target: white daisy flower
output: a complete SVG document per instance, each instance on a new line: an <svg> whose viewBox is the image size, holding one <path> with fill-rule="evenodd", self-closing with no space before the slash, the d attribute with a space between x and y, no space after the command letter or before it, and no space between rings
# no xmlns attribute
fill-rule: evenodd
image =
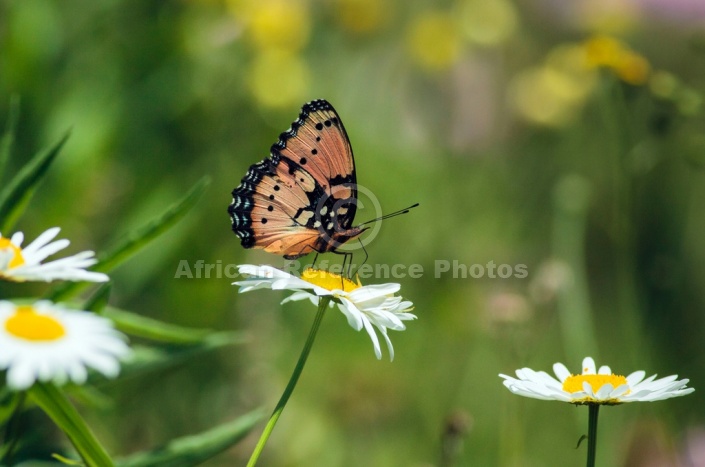
<svg viewBox="0 0 705 467"><path fill-rule="evenodd" d="M67 309L48 301L39 301L31 305L17 305L8 301L0 301L0 370L7 370L7 384L11 389L20 390L28 388L36 381L62 384L69 380L81 385L87 379L87 368L92 368L108 377L115 377L119 372L119 359L125 357L129 352L124 336L113 328L112 321L89 312Z"/></svg>
<svg viewBox="0 0 705 467"><path fill-rule="evenodd" d="M290 290L295 292L281 303L307 299L317 306L321 297L328 297L332 299L331 304L336 303L339 309L346 317L351 327L358 331L364 328L371 338L377 358L381 359L382 354L378 337L375 331L375 326L385 340L388 348L391 361L394 357L394 350L387 332L389 330L401 331L405 329L403 321L416 319L415 315L408 312L413 308L412 302L403 300L400 296L393 295L401 289L399 284L393 283L363 286L358 280L357 284L351 280L330 272L308 268L298 277L270 266L238 265L239 273L249 276L244 281L233 282L240 287L239 293L266 288L274 290Z"/></svg>
<svg viewBox="0 0 705 467"><path fill-rule="evenodd" d="M602 366L596 371L595 361L590 356L583 359L582 374L572 375L562 363L554 363L553 370L557 379L542 371L537 372L527 367L516 371L517 378L502 374L498 375L504 379L503 384L513 393L527 397L545 400L555 400L584 405L594 404L603 405L613 405L630 402L656 401L686 395L693 392L695 388L687 388L688 379L677 380L677 375L656 379L656 375L644 379L646 373L641 370L634 372L627 376L615 375L608 366Z"/></svg>
<svg viewBox="0 0 705 467"><path fill-rule="evenodd" d="M22 232L15 233L9 239L0 236L0 278L16 282L65 280L103 282L110 280L108 276L102 273L84 270L97 262L92 251L84 251L71 256L44 263L41 262L46 258L67 247L71 243L66 238L51 242L59 234L60 228L55 227L47 230L36 239L24 248L21 247L24 237Z"/></svg>

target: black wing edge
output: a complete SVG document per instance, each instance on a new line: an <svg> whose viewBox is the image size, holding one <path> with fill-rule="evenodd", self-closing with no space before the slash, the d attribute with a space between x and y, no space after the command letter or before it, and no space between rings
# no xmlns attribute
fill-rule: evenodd
<svg viewBox="0 0 705 467"><path fill-rule="evenodd" d="M274 173L274 169L279 161L279 156L274 154L273 155L255 164L251 165L246 174L242 179L240 184L232 192L233 199L227 210L231 218L232 228L233 232L241 239L241 245L245 248L252 248L255 243L255 236L252 227L252 220L250 214L254 206L254 195L257 186L265 176Z"/></svg>

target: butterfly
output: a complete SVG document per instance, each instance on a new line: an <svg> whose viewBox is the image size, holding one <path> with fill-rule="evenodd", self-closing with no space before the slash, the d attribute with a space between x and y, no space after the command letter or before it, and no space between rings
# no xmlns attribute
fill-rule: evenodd
<svg viewBox="0 0 705 467"><path fill-rule="evenodd" d="M331 104L325 100L319 99L304 104L298 117L287 131L280 134L278 142L271 146L269 157L251 166L238 187L232 191L233 199L228 209L234 233L239 237L244 248L256 248L280 255L287 259L295 259L313 252L319 253L334 252L343 244L360 236L368 227L352 226L357 206L357 191L355 165L352 148L341 119Z"/></svg>

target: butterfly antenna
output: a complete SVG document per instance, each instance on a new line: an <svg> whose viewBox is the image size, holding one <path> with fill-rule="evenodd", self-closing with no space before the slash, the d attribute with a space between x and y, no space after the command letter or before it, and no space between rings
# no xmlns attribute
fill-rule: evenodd
<svg viewBox="0 0 705 467"><path fill-rule="evenodd" d="M380 217L361 223L356 227L361 227L361 226L379 221L385 220L396 216L408 213L412 208L419 206L419 202L401 210L396 211L392 213L384 215Z"/></svg>

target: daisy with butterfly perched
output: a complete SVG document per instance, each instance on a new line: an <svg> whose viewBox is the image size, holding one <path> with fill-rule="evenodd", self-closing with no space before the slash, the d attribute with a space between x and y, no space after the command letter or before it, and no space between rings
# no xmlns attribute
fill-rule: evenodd
<svg viewBox="0 0 705 467"><path fill-rule="evenodd" d="M233 200L228 209L234 230L244 248L257 248L292 260L313 253L338 253L344 255L343 265L350 253L338 250L345 243L359 238L367 228L365 224L407 212L414 206L353 227L357 204L356 174L352 148L340 117L330 103L319 98L304 105L298 117L271 148L269 157L251 166L238 187L233 190ZM358 331L364 328L372 340L377 359L382 358L377 331L383 336L392 359L394 353L388 330L405 330L404 321L415 319L411 311L413 304L397 295L400 284L380 284L364 286L357 280L310 267L298 277L270 266L241 265L238 270L248 278L234 283L241 293L264 288L293 291L283 302L308 299L318 307L318 312L294 372L251 457L248 466L255 465L300 375L326 309L334 305L342 312L352 327Z"/></svg>

